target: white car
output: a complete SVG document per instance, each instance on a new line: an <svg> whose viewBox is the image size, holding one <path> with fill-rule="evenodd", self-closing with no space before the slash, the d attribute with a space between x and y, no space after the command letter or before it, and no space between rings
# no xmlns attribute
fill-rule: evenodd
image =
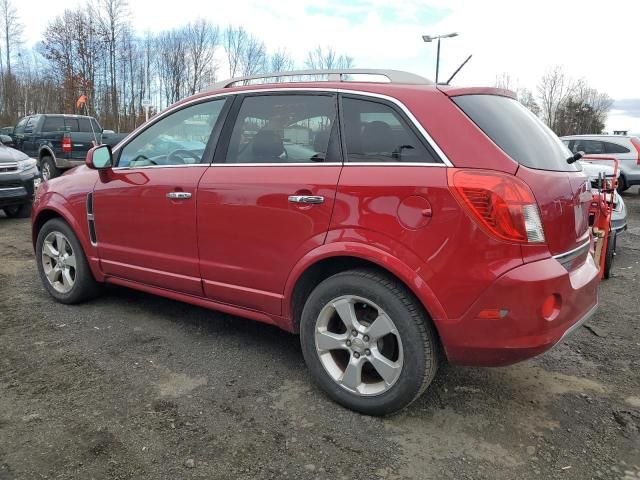
<svg viewBox="0 0 640 480"><path fill-rule="evenodd" d="M640 139L632 135L576 135L561 137L561 139L572 153L582 152L586 155L593 156L611 156L617 158L619 162L620 175L618 185L618 192L626 191L630 186L636 185L640 185Z"/></svg>

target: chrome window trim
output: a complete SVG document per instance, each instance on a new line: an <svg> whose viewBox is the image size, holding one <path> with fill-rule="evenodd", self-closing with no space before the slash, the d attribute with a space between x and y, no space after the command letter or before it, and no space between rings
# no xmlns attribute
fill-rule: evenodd
<svg viewBox="0 0 640 480"><path fill-rule="evenodd" d="M10 191L25 190L24 187L12 187L4 188L0 186L0 191Z"/></svg>
<svg viewBox="0 0 640 480"><path fill-rule="evenodd" d="M388 101L396 105L402 110L425 140L433 149L443 163L375 162L353 162L354 165L404 165L450 167L454 166L443 151L418 121L405 104L396 98L381 94L343 88L296 87L266 88L213 93L192 99L183 103L168 108L124 138L113 150L114 156L120 150L120 146L128 143L130 139L137 135L176 110L184 108L194 103L202 102L220 97L258 93L291 92L312 92L341 93L376 98ZM211 165L232 165L236 166L249 164L210 164L182 165L169 166L155 165L147 167L114 167L114 170L127 169L177 167ZM282 166L306 165L306 163L283 163L276 164ZM312 165L320 165L321 163L312 163ZM346 161L344 165L350 165Z"/></svg>

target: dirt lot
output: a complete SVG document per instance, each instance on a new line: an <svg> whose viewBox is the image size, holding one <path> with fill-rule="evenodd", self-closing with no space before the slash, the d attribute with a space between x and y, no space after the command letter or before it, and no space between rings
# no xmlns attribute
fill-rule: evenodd
<svg viewBox="0 0 640 480"><path fill-rule="evenodd" d="M629 230L620 238L615 277L600 286L601 309L591 323L557 348L535 360L501 369L443 368L426 394L402 414L386 419L364 417L333 404L310 382L296 337L264 325L124 289L106 288L103 297L82 306L66 306L53 302L37 279L27 220L10 220L0 215L0 480L54 478L100 479L267 478L373 479L382 478L467 479L640 479L640 195L636 187L624 197L630 213Z"/></svg>

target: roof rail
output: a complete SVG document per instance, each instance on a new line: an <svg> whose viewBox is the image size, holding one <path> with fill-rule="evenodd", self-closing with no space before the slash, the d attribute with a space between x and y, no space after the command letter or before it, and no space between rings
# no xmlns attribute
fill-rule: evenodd
<svg viewBox="0 0 640 480"><path fill-rule="evenodd" d="M335 81L339 82L346 81L350 81L349 75L372 75L381 76L387 78L390 83L409 84L432 85L433 82L421 76L411 73L397 70L379 69L328 69L326 70L301 70L281 72L276 72L231 78L214 84L207 90L214 90L228 88L240 83L243 85L249 85L261 82L252 82L255 80L266 80L271 79L276 81L266 81L260 83L282 83L282 78L301 77L309 76L314 77L326 77L326 79L318 80L317 78L310 80L301 80L297 79L288 81Z"/></svg>

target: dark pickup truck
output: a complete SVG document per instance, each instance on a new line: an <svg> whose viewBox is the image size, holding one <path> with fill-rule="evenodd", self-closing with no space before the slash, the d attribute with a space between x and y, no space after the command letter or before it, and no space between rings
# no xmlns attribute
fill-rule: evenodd
<svg viewBox="0 0 640 480"><path fill-rule="evenodd" d="M29 156L37 160L44 180L58 176L65 170L81 164L85 161L86 153L94 144L98 145L104 143L114 145L124 138L126 134L105 133L95 118L89 116L54 114L37 114L22 118L15 127L12 134L15 144L15 148L22 151Z"/></svg>

